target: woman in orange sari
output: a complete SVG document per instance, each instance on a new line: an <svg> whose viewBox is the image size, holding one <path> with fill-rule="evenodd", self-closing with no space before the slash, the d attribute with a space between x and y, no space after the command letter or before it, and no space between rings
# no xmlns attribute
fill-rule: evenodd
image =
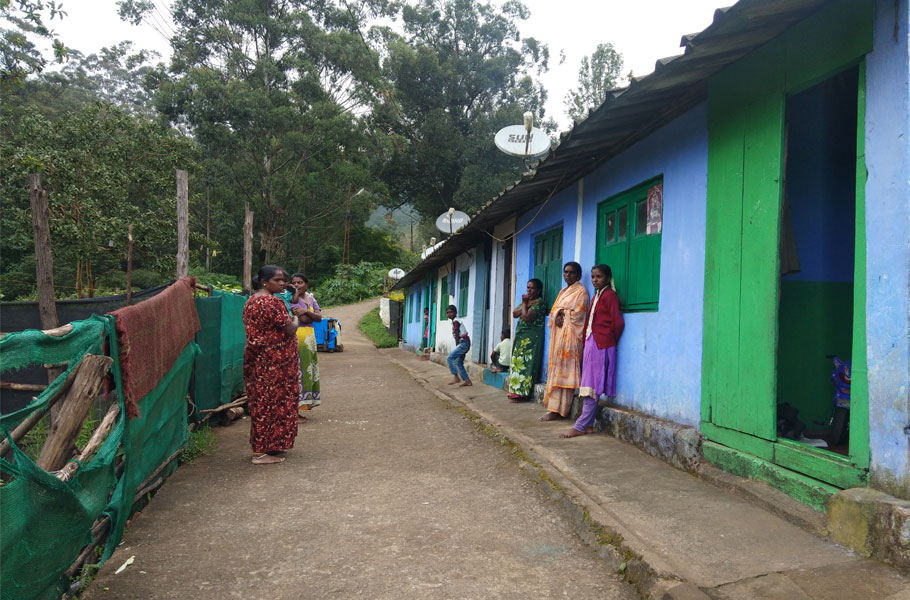
<svg viewBox="0 0 910 600"><path fill-rule="evenodd" d="M551 333L546 387L543 403L548 412L540 417L539 421L549 421L567 417L571 409L574 395L580 383L581 369L581 361L584 345L584 331L589 301L589 295L586 289L579 281L582 274L581 266L573 261L565 264L563 271L564 279L567 285L559 293L550 313Z"/></svg>

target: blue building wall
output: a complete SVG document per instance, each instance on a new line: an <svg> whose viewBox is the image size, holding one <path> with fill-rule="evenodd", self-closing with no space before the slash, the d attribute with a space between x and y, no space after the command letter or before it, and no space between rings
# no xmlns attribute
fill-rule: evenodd
<svg viewBox="0 0 910 600"><path fill-rule="evenodd" d="M584 179L580 262L583 268L583 281L591 294L590 268L595 262L597 207L600 202L658 175L663 175L664 192L659 310L655 312L625 314L626 328L618 348L617 403L659 417L694 425L700 421L701 369L707 169L706 104L700 104L610 161ZM517 276L519 292L525 291L523 284L533 271L532 253L534 236L560 224L563 228L563 262L574 259L578 183L553 197L537 217L533 210L519 218L518 229L532 223L518 235Z"/></svg>
<svg viewBox="0 0 910 600"><path fill-rule="evenodd" d="M877 0L874 36L874 51L867 56L866 95L865 159L868 175L865 191L865 205L867 258L866 339L869 392L871 486L905 498L910 497L910 337L910 193L910 47L908 1Z"/></svg>
<svg viewBox="0 0 910 600"><path fill-rule="evenodd" d="M558 227L563 228L563 246L562 263L573 260L576 234L578 182L557 193L541 208L537 208L522 215L517 220L516 230L521 230L516 239L516 292L512 307L519 305L522 296L526 291L527 281L533 277L533 260L534 240L536 236ZM549 345L549 317L547 317L545 342L541 372L541 381L546 381L547 360ZM546 298L546 308L549 312L556 295L551 298ZM511 324L511 330L514 336L517 319L513 318ZM582 262L586 276L587 267Z"/></svg>

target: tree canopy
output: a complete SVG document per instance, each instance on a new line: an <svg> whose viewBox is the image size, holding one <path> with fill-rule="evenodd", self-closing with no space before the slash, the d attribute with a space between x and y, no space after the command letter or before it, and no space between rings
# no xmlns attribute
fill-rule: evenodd
<svg viewBox="0 0 910 600"><path fill-rule="evenodd" d="M380 174L389 187L391 206L409 204L427 218L434 218L451 206L470 212L482 206L505 185L519 178L524 166L521 161L501 154L492 143L495 132L507 125L521 123L523 113L529 110L551 131L556 124L545 119L546 90L533 77L548 69L549 49L534 38L522 38L517 24L530 15L523 3L511 0L498 5L468 0L423 0L413 5L404 5L401 15L404 34L386 30L379 32L385 43L383 71L391 86L375 114L377 125L393 138L392 153Z"/></svg>
<svg viewBox="0 0 910 600"><path fill-rule="evenodd" d="M411 266L417 258L401 245L419 248L431 236L434 217L451 206L471 213L519 176L527 165L498 151L493 144L494 133L532 110L539 126L553 132L555 124L545 113L546 91L536 78L548 68L548 47L520 33L520 25L530 14L519 0L492 3L467 0L418 0L409 4L385 0L172 0L168 13L173 16L172 56L166 64L124 42L88 55L66 47L44 24L62 15L60 3L0 0L3 22L2 60L3 98L0 107L0 149L8 159L0 167L4 236L0 264L0 288L7 299L30 294L33 269L27 186L29 172L40 172L49 195L57 287L90 296L97 288L123 285L126 231L132 222L135 228L137 272L166 281L174 273L175 168L190 170L191 266L239 276L242 271L242 222L246 207L254 212L254 263L277 262L316 279L335 277L340 263L366 260L396 266ZM138 24L159 8L147 0L122 0L118 3L121 19ZM367 225L370 215L398 208L408 215L407 236L399 228ZM51 70L37 43L56 39L55 54L69 62Z"/></svg>
<svg viewBox="0 0 910 600"><path fill-rule="evenodd" d="M578 86L573 90L569 91L565 98L566 114L575 121L580 121L587 117L588 113L602 104L606 99L606 95L608 91L617 87L623 66L623 56L609 43L599 43L592 55L583 57L578 75Z"/></svg>

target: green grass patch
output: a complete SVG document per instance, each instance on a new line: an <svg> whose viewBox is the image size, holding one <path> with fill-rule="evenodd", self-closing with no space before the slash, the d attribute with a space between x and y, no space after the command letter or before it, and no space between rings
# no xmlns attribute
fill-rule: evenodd
<svg viewBox="0 0 910 600"><path fill-rule="evenodd" d="M216 444L216 437L211 427L207 425L191 430L189 439L183 449L180 458L180 463L191 463L200 456L210 454L214 451Z"/></svg>
<svg viewBox="0 0 910 600"><path fill-rule="evenodd" d="M49 416L45 415L25 436L19 444L21 450L35 462L38 458L50 431ZM88 442L99 422L90 413L85 420L75 442L77 448L82 448Z"/></svg>
<svg viewBox="0 0 910 600"><path fill-rule="evenodd" d="M379 315L379 308L377 307L367 313L360 322L358 327L372 342L376 346L380 348L393 348L398 346L398 340L390 334L382 322Z"/></svg>

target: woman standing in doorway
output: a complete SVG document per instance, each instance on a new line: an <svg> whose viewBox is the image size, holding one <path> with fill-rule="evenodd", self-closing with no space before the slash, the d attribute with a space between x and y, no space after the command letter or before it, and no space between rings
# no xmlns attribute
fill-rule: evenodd
<svg viewBox="0 0 910 600"><path fill-rule="evenodd" d="M522 297L522 301L513 311L512 315L518 319L513 342L509 381L509 397L512 402L526 401L532 396L534 384L538 378L542 355L544 328L546 310L541 297L543 285L539 279L528 280L526 293Z"/></svg>
<svg viewBox="0 0 910 600"><path fill-rule="evenodd" d="M584 334L589 298L587 290L580 282L582 272L580 264L573 261L565 264L563 270L564 280L567 285L559 293L550 312L551 335L550 340L546 389L543 404L547 411L539 420L549 421L567 417L571 409L575 392L579 386L581 375L581 362L584 345Z"/></svg>
<svg viewBox="0 0 910 600"><path fill-rule="evenodd" d="M308 278L300 273L295 273L291 279L291 284L296 291L291 303L292 313L299 318L300 325L296 331L300 360L300 395L298 405L298 414L305 423L307 419L305 412L321 404L320 393L320 381L315 333L313 323L322 320L320 308L313 295L308 292Z"/></svg>
<svg viewBox="0 0 910 600"><path fill-rule="evenodd" d="M603 264L592 266L591 277L595 293L586 323L584 353L579 396L584 399L583 409L573 428L559 436L565 438L577 437L592 432L598 406L598 399L601 394L606 394L610 399L616 396L616 369L617 345L624 328L624 321L620 309L620 304L613 281L611 268Z"/></svg>
<svg viewBox="0 0 910 600"><path fill-rule="evenodd" d="M246 335L243 369L251 418L250 441L254 455L252 461L256 465L280 463L285 460L284 453L293 447L297 432L297 417L296 410L299 393L298 367L299 363L296 340L298 318L289 313L284 302L275 295L285 290L287 283L287 273L275 264L261 267L253 282L254 293L244 306L243 319Z"/></svg>

